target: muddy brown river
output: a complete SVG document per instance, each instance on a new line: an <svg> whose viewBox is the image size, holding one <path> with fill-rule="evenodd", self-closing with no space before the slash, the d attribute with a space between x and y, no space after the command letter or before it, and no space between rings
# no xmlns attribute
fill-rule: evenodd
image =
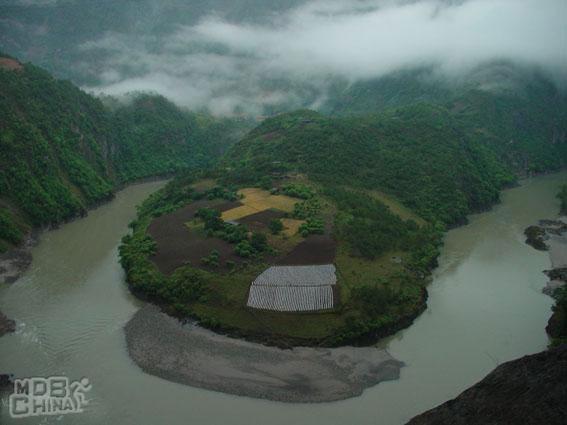
<svg viewBox="0 0 567 425"><path fill-rule="evenodd" d="M29 270L14 284L0 287L0 310L17 321L17 333L0 338L0 373L10 372L20 377L31 376L64 375L72 379L88 377L92 385L85 412L55 417L10 419L4 397L0 419L1 424L143 424L245 425L263 423L272 425L333 424L402 424L412 417L451 398L482 378L498 364L545 348L548 342L544 329L551 312L552 300L540 292L546 281L541 271L550 267L549 256L524 245L522 229L541 218L555 216L558 208L556 193L560 184L567 181L567 172L525 180L520 187L503 192L502 203L489 212L473 216L469 225L450 231L431 285L428 309L411 327L380 343L395 358L405 363L399 380L381 383L365 391L361 396L342 401L318 404L289 404L234 396L177 384L143 373L130 359L127 353L123 327L142 304L128 292L117 257L117 247L135 213L135 206L164 183L157 182L131 186L118 194L115 200L91 212L88 217L43 234L33 252L34 260Z"/></svg>

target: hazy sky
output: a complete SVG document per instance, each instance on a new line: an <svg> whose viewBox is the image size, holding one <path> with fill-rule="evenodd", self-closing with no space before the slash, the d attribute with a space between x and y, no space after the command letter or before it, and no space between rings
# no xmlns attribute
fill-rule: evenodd
<svg viewBox="0 0 567 425"><path fill-rule="evenodd" d="M263 23L254 25L227 22L213 14L205 17L195 26L179 26L174 33L156 41L153 36L147 38L111 32L81 46L83 50L104 49L110 52L105 61L101 85L93 89L110 94L120 94L135 90L149 90L161 93L180 104L192 107L208 106L218 114L231 113L239 105L249 112L259 112L261 105L299 99L308 86L321 93L321 97L314 96L314 102L321 101L328 81L336 76L352 81L379 77L392 71L431 64L445 76L461 75L481 63L496 59L509 60L523 64L540 66L557 79L567 79L567 0L479 0L457 1L426 0L418 1L384 0L314 0L280 15L272 16ZM281 89L261 85L267 79L290 78L297 82L297 87Z"/></svg>

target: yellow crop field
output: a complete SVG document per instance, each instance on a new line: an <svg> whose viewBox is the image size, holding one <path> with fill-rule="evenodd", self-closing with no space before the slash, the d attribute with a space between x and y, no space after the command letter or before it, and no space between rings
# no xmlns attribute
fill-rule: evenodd
<svg viewBox="0 0 567 425"><path fill-rule="evenodd" d="M256 213L260 211L246 205L238 207L223 212L221 216L222 220L226 221L230 221L237 220Z"/></svg>
<svg viewBox="0 0 567 425"><path fill-rule="evenodd" d="M295 205L300 200L283 195L273 195L264 190L255 188L246 188L237 192L244 197L239 201L244 205L239 207L223 212L222 219L226 221L233 220L237 220L250 215L270 209L275 209L287 212L292 212Z"/></svg>

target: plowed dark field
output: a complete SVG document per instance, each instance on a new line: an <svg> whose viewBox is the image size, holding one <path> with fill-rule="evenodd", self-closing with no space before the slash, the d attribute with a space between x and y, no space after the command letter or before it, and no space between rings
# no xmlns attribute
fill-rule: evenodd
<svg viewBox="0 0 567 425"><path fill-rule="evenodd" d="M329 264L334 263L337 245L334 239L327 235L310 235L305 240L300 243L290 252L284 257L278 261L278 265L306 265Z"/></svg>
<svg viewBox="0 0 567 425"><path fill-rule="evenodd" d="M270 222L275 219L279 219L283 217L285 213L281 211L270 209L254 214L244 217L236 221L239 223L247 226L249 230L254 231L267 230Z"/></svg>
<svg viewBox="0 0 567 425"><path fill-rule="evenodd" d="M184 224L193 219L197 211L201 208L214 208L222 212L240 206L240 202L223 202L203 200L193 203L172 213L157 218L149 225L148 234L156 241L157 247L156 254L151 258L161 272L165 274L170 274L179 267L188 264L198 268L209 269L201 263L201 259L209 255L213 249L220 253L220 266L217 270L227 269L226 261L242 262L242 259L234 254L234 246L222 240L215 238L208 238L195 230L191 230Z"/></svg>

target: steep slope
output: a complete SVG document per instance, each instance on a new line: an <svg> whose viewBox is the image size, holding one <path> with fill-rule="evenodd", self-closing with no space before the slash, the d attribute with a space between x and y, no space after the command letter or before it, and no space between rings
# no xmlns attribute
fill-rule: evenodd
<svg viewBox="0 0 567 425"><path fill-rule="evenodd" d="M55 224L84 213L86 209L112 196L116 185L139 178L172 173L180 169L205 167L221 154L223 147L235 140L245 123L227 120L217 120L209 116L182 111L162 97L145 95L135 98L130 104L107 107L99 100L85 93L69 82L57 80L44 70L29 64L23 65L5 55L0 55L4 59L0 64L0 185L0 251L20 242L24 233L31 227Z"/></svg>
<svg viewBox="0 0 567 425"><path fill-rule="evenodd" d="M155 175L172 173L185 168L200 168L208 166L223 153L230 143L235 142L244 132L248 125L245 121L217 118L204 114L190 113L180 109L163 97L152 95L139 95L128 104L114 106L110 121L113 144L109 159L116 171L116 176L119 181L128 181Z"/></svg>
<svg viewBox="0 0 567 425"><path fill-rule="evenodd" d="M565 406L567 402L567 344L552 349L505 363L499 366L484 379L464 392L456 398L412 419L407 425L426 425L430 424L441 425L482 425L533 424L560 425L567 421Z"/></svg>
<svg viewBox="0 0 567 425"><path fill-rule="evenodd" d="M14 223L14 213L21 213L25 217L23 221L33 226L56 223L84 212L87 207L112 196L111 171L107 156L110 142L106 129L108 122L105 110L98 101L85 94L68 82L57 81L44 71L31 65L25 65L18 69L0 69L0 114L3 118L0 123L0 199L7 208L0 210L3 221L0 237L15 242L19 239L14 235L7 235L6 222Z"/></svg>

